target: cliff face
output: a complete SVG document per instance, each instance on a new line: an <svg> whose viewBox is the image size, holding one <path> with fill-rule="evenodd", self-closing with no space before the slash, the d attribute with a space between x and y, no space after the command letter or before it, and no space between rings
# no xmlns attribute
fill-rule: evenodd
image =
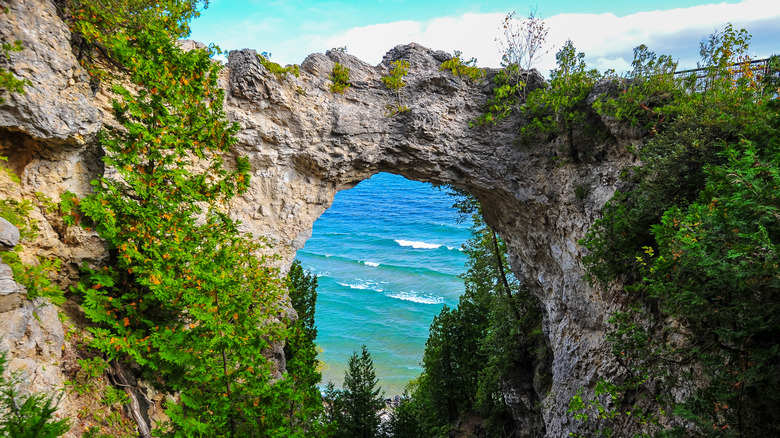
<svg viewBox="0 0 780 438"><path fill-rule="evenodd" d="M416 180L460 187L475 195L483 204L487 220L507 242L513 269L540 301L544 312L544 332L554 357L551 368L552 389L544 395L533 389L531 370L515 384L506 385L507 398L515 403L516 421L525 428L544 428L548 437L565 436L579 426L567 419L568 401L580 386L591 387L600 375L614 375L616 368L603 338L606 315L615 307L612 296L586 284L578 243L619 184L619 171L633 162L624 145L637 139L609 123L613 136L597 143L576 136L572 145L561 139L543 139L527 144L519 141L519 131L526 121L515 114L494 127L470 128L468 123L478 117L491 89L490 72L483 82L473 82L439 70L439 65L450 56L414 44L394 47L375 68L343 53L312 54L302 63L300 77L278 77L262 66L253 50L232 51L221 81L227 92L227 114L242 127L234 152L248 157L253 169L252 189L230 206L232 215L241 220L246 231L271 238L287 264L310 236L314 221L330 206L337 191L352 187L377 172L391 172ZM10 95L0 107L0 154L10 157L8 165L21 177L21 186L5 185L4 196L32 199L37 191L57 200L66 189L84 197L89 191L88 181L104 172L95 138L107 108L103 91L93 94L70 48L68 32L47 0L13 0L7 20L0 22L0 34L4 40L21 39L26 50L13 54L4 67L32 82L24 95ZM62 285L75 280L81 262L100 263L106 251L97 236L76 227L64 228L56 216L35 210L42 234L28 254L55 256L63 260ZM390 116L388 106L396 104L396 95L380 82L393 61L404 59L411 65L401 97L410 111ZM330 74L336 61L351 69L351 86L344 95L329 92ZM22 357L22 341L13 343L7 328L2 336L13 356ZM62 383L62 369L52 365L51 389ZM532 414L534 401L542 401L541 415ZM529 84L538 86L542 78L532 75ZM47 363L54 364L59 353L52 351ZM606 122L593 116L593 124Z"/></svg>

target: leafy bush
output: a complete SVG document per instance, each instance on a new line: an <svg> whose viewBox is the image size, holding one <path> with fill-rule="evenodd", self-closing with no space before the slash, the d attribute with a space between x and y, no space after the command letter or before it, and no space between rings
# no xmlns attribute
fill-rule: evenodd
<svg viewBox="0 0 780 438"><path fill-rule="evenodd" d="M636 171L640 183L610 200L582 243L592 252L584 261L592 278L603 285L619 279L625 285L630 306L612 316L609 336L616 357L629 373L626 383L616 386L618 402L633 415L620 415L620 421L634 421L642 431L677 436L764 436L780 434L776 405L780 402L777 372L780 367L780 322L777 318L780 289L780 224L780 121L777 91L780 63L776 57L770 61L770 74L758 79L747 62L749 36L728 26L723 33L715 33L702 47L704 74L699 85L686 78L670 80L668 57L657 58L641 46L635 53L636 72L661 71L658 75L631 82L623 94L601 108L611 114L649 128L650 142L637 152L645 165ZM639 395L662 404L662 412L651 412L637 402ZM684 399L675 398L674 390L688 389Z"/></svg>
<svg viewBox="0 0 780 438"><path fill-rule="evenodd" d="M39 230L36 219L29 217L34 205L30 200L0 199L0 216L6 219L20 231L20 243L11 251L0 251L0 259L12 269L14 280L26 288L28 300L40 297L49 298L54 304L61 305L65 300L62 290L51 280L51 276L60 270L60 259L38 256L38 263L30 264L23 262L20 254L24 249L24 245L36 238ZM8 177L12 185L18 183L18 179L10 171L6 174L1 174L3 178Z"/></svg>
<svg viewBox="0 0 780 438"><path fill-rule="evenodd" d="M261 64L265 67L272 73L276 75L279 79L283 79L289 72L296 77L299 77L300 73L300 66L296 64L283 67L277 63L271 61L269 56L264 56L267 54L257 54L258 58Z"/></svg>
<svg viewBox="0 0 780 438"><path fill-rule="evenodd" d="M124 70L125 66L118 54L114 52L114 39L128 39L128 45L133 46L135 38L143 32L149 30L170 36L174 39L186 37L190 32L189 21L200 15L200 10L208 8L209 0L163 0L159 1L137 0L103 0L99 2L88 0L66 0L60 3L60 12L64 17L72 34L71 42L78 60L92 78L93 85L110 76L108 67Z"/></svg>
<svg viewBox="0 0 780 438"><path fill-rule="evenodd" d="M475 120L472 124L477 126L492 125L511 114L514 106L518 100L518 95L520 91L525 89L525 84L518 79L513 79L516 75L519 79L519 68L515 63L498 72L493 78L494 86L492 90L492 95L488 100L484 109L484 113Z"/></svg>
<svg viewBox="0 0 780 438"><path fill-rule="evenodd" d="M464 76L474 81L478 80L485 76L485 71L475 66L477 62L476 58L472 58L465 62L461 57L463 52L455 51L452 58L443 62L440 66L439 70L441 71L450 70L454 76Z"/></svg>
<svg viewBox="0 0 780 438"><path fill-rule="evenodd" d="M0 68L0 91L5 91L9 93L24 93L24 87L33 85L28 79L18 79L15 75L4 68ZM17 40L12 43L6 42L2 42L0 45L0 51L9 61L11 52L19 52L24 49L21 41ZM4 14L9 14L9 8L5 7L0 9L0 17ZM5 98L0 96L0 104L5 103Z"/></svg>
<svg viewBox="0 0 780 438"><path fill-rule="evenodd" d="M391 111L391 115L405 112L410 110L403 103L401 89L407 84L403 81L403 77L408 73L409 66L410 66L408 61L400 60L391 63L392 67L388 76L383 76L381 79L387 88L394 91L396 95L396 106L387 108Z"/></svg>
<svg viewBox="0 0 780 438"><path fill-rule="evenodd" d="M344 94L350 86L350 76L349 78L350 69L349 68L338 63L335 63L332 71L331 76L332 83L330 87L330 91L334 93Z"/></svg>
<svg viewBox="0 0 780 438"><path fill-rule="evenodd" d="M181 51L165 28L151 27L128 36L118 35L110 40L112 57L128 71L132 90L116 85L113 109L118 126L108 126L99 138L106 155L103 160L117 171L118 177L93 180L94 193L80 202L79 209L110 247L110 265L100 268L85 267L83 280L77 289L83 299L84 314L94 323L92 347L102 352L108 360L135 361L147 378L163 391L179 393L179 402L166 404L171 428L156 431L163 436L311 436L307 427L300 426L301 418L312 418L299 406L308 406L299 399L307 395L288 375L281 375L270 357L271 346L293 336L283 313L282 298L286 289L278 271L267 266L259 253L264 248L261 241L239 234L238 223L227 216L224 205L234 196L246 190L249 180L249 163L241 157L225 162L239 126L226 120L223 109L223 91L216 86L220 64L212 62L206 50Z"/></svg>
<svg viewBox="0 0 780 438"><path fill-rule="evenodd" d="M575 143L575 131L579 130L589 137L603 135L601 126L590 122L588 118L590 112L586 100L593 86L602 76L597 70L587 68L582 51L578 53L569 39L564 46L556 54L557 68L551 71L551 79L548 87L536 89L527 96L524 113L530 122L521 131L526 138L538 132L548 136L564 135L572 158L577 159Z"/></svg>
<svg viewBox="0 0 780 438"><path fill-rule="evenodd" d="M541 315L536 301L511 274L507 262L505 245L481 218L481 207L473 196L460 197L456 205L464 215L474 215L474 225L471 238L464 250L468 258L468 271L464 276L466 291L455 310L445 306L432 322L423 358L423 374L410 385L391 424L392 430L400 437L427 436L448 436L459 418L469 413L476 413L490 436L509 436L516 428L503 396L502 382L514 381L518 374L525 376L539 387L549 387L549 377L545 370L550 359L541 331Z"/></svg>

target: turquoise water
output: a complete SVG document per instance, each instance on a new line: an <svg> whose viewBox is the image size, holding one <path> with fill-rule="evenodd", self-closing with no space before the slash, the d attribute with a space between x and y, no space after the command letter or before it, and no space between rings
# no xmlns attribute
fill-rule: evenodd
<svg viewBox="0 0 780 438"><path fill-rule="evenodd" d="M323 384L332 380L337 386L341 385L349 357L365 343L372 356L380 385L388 396L400 394L408 381L418 376L421 370L420 364L431 321L445 304L453 308L465 287L459 276L464 270L466 258L460 247L468 240L470 223L457 224L458 215L451 207L455 199L428 184L408 180L396 175L380 173L351 189L338 193L332 206L315 222L312 236L297 256L304 268L317 275L319 280L316 322L318 329L317 343L322 350L319 360L324 361Z"/></svg>

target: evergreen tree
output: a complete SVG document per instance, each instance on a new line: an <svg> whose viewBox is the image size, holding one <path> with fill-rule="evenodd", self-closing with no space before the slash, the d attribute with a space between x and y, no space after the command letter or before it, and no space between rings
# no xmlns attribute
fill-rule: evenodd
<svg viewBox="0 0 780 438"><path fill-rule="evenodd" d="M323 399L317 386L321 380L321 374L318 370L317 348L315 342L317 331L314 321L317 292L317 276L304 271L299 261L295 260L288 274L288 288L291 301L298 315L298 319L290 329L284 351L287 364L288 377L298 397L290 403L289 414L290 428L307 433L309 437L315 437L319 434L327 434L326 422L322 421L324 414Z"/></svg>
<svg viewBox="0 0 780 438"><path fill-rule="evenodd" d="M111 259L108 267L87 270L80 288L85 314L94 324L92 345L110 360L138 363L149 381L155 382L159 390L179 394L177 402L165 405L172 427L156 432L166 436L258 437L262 436L317 437L319 401L312 402L314 349L303 347L289 366L295 375L284 375L270 358L273 343L311 344L309 335L286 324L282 304L286 289L277 269L268 267L260 256L263 241L239 234L238 223L226 215L225 203L248 187L249 165L245 158L230 159L228 153L239 126L226 120L223 108L223 91L216 85L220 64L211 61L208 50L182 51L165 25L151 26L128 33L107 34L102 41L110 50L111 58L124 67L132 87L115 86L114 116L117 123L106 128L99 139L106 152L104 160L116 173L116 177L105 177L93 182L95 193L79 203L84 216L107 243Z"/></svg>
<svg viewBox="0 0 780 438"><path fill-rule="evenodd" d="M317 289L318 281L317 276L304 271L299 260L295 260L292 265L288 274L288 286L290 293L290 297L292 304L298 315L298 320L301 324L308 338L313 342L317 336L317 330L315 324L315 313L317 297Z"/></svg>
<svg viewBox="0 0 780 438"><path fill-rule="evenodd" d="M458 199L454 206L460 213L462 219L472 217L472 236L463 249L468 258L467 271L463 276L466 291L454 310L445 306L432 323L423 358L423 372L418 380L410 385L391 423L394 432L406 436L446 436L464 414L477 414L482 420L482 426L490 436L505 436L512 432L515 426L503 396L502 382L513 381L521 374L536 382L549 355L541 336L541 318L536 301L513 275L508 265L506 245L482 219L482 206L475 197L461 190L450 189Z"/></svg>
<svg viewBox="0 0 780 438"><path fill-rule="evenodd" d="M423 405L420 399L413 396L417 387L417 381L413 381L408 384L399 404L392 412L389 425L389 435L395 438L414 438L430 436L425 427L426 422L423 416Z"/></svg>
<svg viewBox="0 0 780 438"><path fill-rule="evenodd" d="M342 412L343 420L338 426L336 437L363 438L372 438L381 436L379 428L381 422L379 412L384 407L384 403L375 373L373 362L364 344L361 353L354 352L350 358L344 381L343 388L338 397Z"/></svg>

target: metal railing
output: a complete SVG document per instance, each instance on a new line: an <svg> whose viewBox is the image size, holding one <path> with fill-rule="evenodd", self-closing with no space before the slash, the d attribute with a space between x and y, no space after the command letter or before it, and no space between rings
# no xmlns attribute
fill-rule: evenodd
<svg viewBox="0 0 780 438"><path fill-rule="evenodd" d="M780 77L780 70L773 69L770 64L771 57L766 59L754 60L742 63L733 64L727 67L728 74L731 79L735 81L743 77L749 73L758 81L762 77L772 75ZM702 68L682 70L673 72L675 79L691 80L691 92L697 92L706 90L710 81L720 76L713 76L709 67Z"/></svg>

